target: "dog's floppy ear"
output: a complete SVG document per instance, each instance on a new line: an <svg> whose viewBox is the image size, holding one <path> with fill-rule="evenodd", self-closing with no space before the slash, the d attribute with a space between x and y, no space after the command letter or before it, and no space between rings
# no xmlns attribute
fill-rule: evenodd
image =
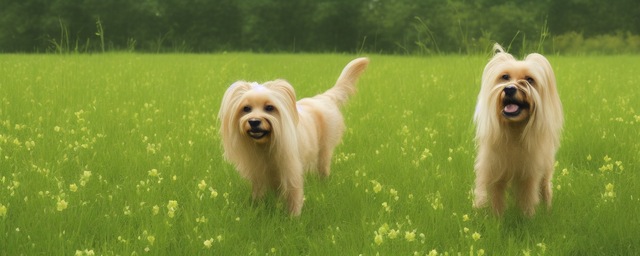
<svg viewBox="0 0 640 256"><path fill-rule="evenodd" d="M500 53L506 53L502 47L499 45L501 44L495 43L493 47L493 55L496 55Z"/></svg>
<svg viewBox="0 0 640 256"><path fill-rule="evenodd" d="M239 98L245 93L251 89L250 84L245 81L241 80L234 83L228 88L223 97L220 109L218 114L218 118L223 121L227 118L231 117L235 111L233 110L238 106L234 106L238 104Z"/></svg>
<svg viewBox="0 0 640 256"><path fill-rule="evenodd" d="M267 83L263 86L274 92L277 98L280 103L285 109L281 111L281 115L289 115L294 125L298 125L298 113L296 103L296 95L294 90L292 86L285 80L281 79L277 79L277 80ZM282 113L286 111L288 113Z"/></svg>
<svg viewBox="0 0 640 256"><path fill-rule="evenodd" d="M504 72L502 70L504 65L515 62L517 60L510 54L505 52L503 48L497 43L493 47L493 55L491 59L484 69L482 79L482 84L491 87L487 89L493 88L494 80L501 76L500 72ZM489 91L485 92L489 94Z"/></svg>
<svg viewBox="0 0 640 256"><path fill-rule="evenodd" d="M538 88L538 90L542 90L545 98L553 99L555 101L558 96L556 85L556 81L554 72L549 61L545 57L541 55L536 53L532 53L526 57L525 61L529 63L530 71L534 77L534 79L538 80L538 83L543 84L542 88Z"/></svg>
<svg viewBox="0 0 640 256"><path fill-rule="evenodd" d="M505 51L498 43L495 43L493 47L493 55L491 60L487 65L485 68L485 76L487 71L492 69L496 66L498 66L504 63L509 62L516 61L516 59L510 54L506 52Z"/></svg>
<svg viewBox="0 0 640 256"><path fill-rule="evenodd" d="M527 56L525 60L526 61L534 64L533 67L539 67L540 69L536 71L546 79L545 83L547 84L555 90L555 75L552 68L550 63L545 57L541 55L536 53L532 53Z"/></svg>
<svg viewBox="0 0 640 256"><path fill-rule="evenodd" d="M241 155L236 149L238 149L237 145L239 136L240 133L236 132L238 129L238 124L233 120L236 120L239 113L239 106L242 102L242 98L245 93L251 89L251 85L244 81L237 81L228 88L223 97L218 116L219 121L220 119L220 133L224 139L223 140L223 145L225 149L223 156L228 159L235 158Z"/></svg>
<svg viewBox="0 0 640 256"><path fill-rule="evenodd" d="M552 123L562 128L563 120L563 115L562 106L557 89L555 75L550 63L545 57L536 53L528 55L525 60L533 64L530 67L531 72L538 76L533 79L545 79L542 81L538 81L545 84L538 90L543 90L541 97L543 97L542 101L547 101L549 107L555 109L548 114ZM559 130L560 128L555 129Z"/></svg>

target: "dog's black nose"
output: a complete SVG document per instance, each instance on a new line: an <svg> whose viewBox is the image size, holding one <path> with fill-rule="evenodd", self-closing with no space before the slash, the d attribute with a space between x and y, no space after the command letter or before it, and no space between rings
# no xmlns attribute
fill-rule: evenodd
<svg viewBox="0 0 640 256"><path fill-rule="evenodd" d="M259 119L252 119L248 121L250 125L253 129L253 127L258 127L261 123L262 121Z"/></svg>
<svg viewBox="0 0 640 256"><path fill-rule="evenodd" d="M518 89L514 86L510 86L506 87L502 90L504 91L506 96L514 96L516 94L517 90Z"/></svg>

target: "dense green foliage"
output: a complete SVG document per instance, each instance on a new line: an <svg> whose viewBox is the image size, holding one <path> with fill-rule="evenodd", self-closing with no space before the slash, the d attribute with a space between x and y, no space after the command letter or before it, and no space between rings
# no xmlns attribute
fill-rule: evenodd
<svg viewBox="0 0 640 256"><path fill-rule="evenodd" d="M594 57L549 57L555 71L566 120L554 178L554 206L548 213L542 204L533 219L525 219L512 200L501 221L485 210L475 211L471 206L474 175L474 129L471 121L483 67L489 58L456 56L423 58L373 55L369 67L360 80L358 92L343 109L348 130L334 154L331 177L323 181L313 174L305 176L305 203L300 218L288 218L283 202L270 192L263 201L252 202L250 185L224 160L216 117L222 96L230 84L239 79L262 82L284 77L293 84L299 98L312 96L330 88L345 65L356 56L344 55L275 55L245 54L195 55L105 54L87 55L3 55L0 64L0 255L129 255L362 255L423 255L427 254L466 255L633 255L640 253L640 194L638 189L640 154L638 83L640 64L638 56Z"/></svg>
<svg viewBox="0 0 640 256"><path fill-rule="evenodd" d="M57 51L98 52L105 50L156 52L212 52L235 51L274 52L357 52L417 54L484 52L495 40L517 52L544 51L548 53L636 53L640 52L640 6L636 0L618 0L613 3L595 0L516 1L494 0L467 1L461 0L440 1L436 0L221 0L140 0L136 1L116 0L0 0L0 52L34 52Z"/></svg>

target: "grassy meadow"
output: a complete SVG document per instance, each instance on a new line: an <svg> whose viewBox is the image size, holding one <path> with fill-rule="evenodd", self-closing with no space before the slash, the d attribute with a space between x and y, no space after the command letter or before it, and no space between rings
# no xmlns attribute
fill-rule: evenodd
<svg viewBox="0 0 640 256"><path fill-rule="evenodd" d="M236 79L262 82L284 77L295 87L298 99L318 94L333 86L343 67L356 56L342 55L232 54L204 54L0 55L0 255L602 255L638 255L640 251L640 56L548 57L555 71L565 115L565 126L555 168L553 208L548 212L541 203L534 218L526 219L511 199L502 220L485 210L472 209L474 149L472 116L487 56L408 57L371 55L371 64L361 78L357 95L343 108L348 130L334 153L331 177L322 181L312 172L305 179L305 202L300 218L288 217L284 201L271 191L262 201L252 202L250 183L240 177L231 164L223 160L217 115L223 93Z"/></svg>

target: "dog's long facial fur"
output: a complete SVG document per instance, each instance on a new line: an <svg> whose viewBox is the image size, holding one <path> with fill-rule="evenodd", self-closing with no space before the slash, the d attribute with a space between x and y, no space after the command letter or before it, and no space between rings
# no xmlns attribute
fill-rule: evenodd
<svg viewBox="0 0 640 256"><path fill-rule="evenodd" d="M331 157L335 146L339 143L345 128L343 118L339 109L355 91L355 85L359 76L363 73L369 61L366 57L352 61L345 67L335 86L324 93L311 98L306 98L296 102L296 95L292 86L285 80L276 80L262 84L239 81L230 86L224 95L218 117L221 122L220 132L223 139L224 157L235 165L240 174L251 182L253 187L252 197L257 199L263 196L267 188L279 190L282 196L287 198L288 211L295 216L300 214L303 203L303 175L306 170L317 169L321 177L327 177L330 172Z"/></svg>
<svg viewBox="0 0 640 256"><path fill-rule="evenodd" d="M556 87L555 76L549 62L541 54L530 54L522 61L518 61L496 44L496 53L487 65L483 73L481 90L478 98L474 120L476 124L476 136L475 140L478 150L475 167L477 173L474 206L479 208L484 206L488 200L487 193L491 196L492 208L500 216L505 208L504 191L510 181L518 203L527 216L532 216L539 200L540 188L544 199L550 207L552 194L550 181L553 173L554 157L560 142L560 133L563 123L563 111Z"/></svg>
<svg viewBox="0 0 640 256"><path fill-rule="evenodd" d="M243 117L240 122L241 123L248 136L255 140L256 143L266 143L269 141L272 131L271 120L279 118L278 109L276 108L271 100L263 95L255 93L248 93L244 101L247 102L241 105L242 107Z"/></svg>
<svg viewBox="0 0 640 256"><path fill-rule="evenodd" d="M298 120L295 98L295 93L292 86L283 80L277 80L263 84L249 83L242 81L238 81L231 86L228 93L229 97L224 97L232 109L224 111L231 111L227 121L238 120L236 129L239 129L238 134L243 134L258 144L267 144L272 138L276 137L281 138L282 131L275 129L277 127L292 129L297 124ZM227 116L227 113L223 113L221 108L221 116ZM230 126L228 132L236 130ZM222 106L227 106L224 101ZM279 134L275 137L273 133Z"/></svg>

